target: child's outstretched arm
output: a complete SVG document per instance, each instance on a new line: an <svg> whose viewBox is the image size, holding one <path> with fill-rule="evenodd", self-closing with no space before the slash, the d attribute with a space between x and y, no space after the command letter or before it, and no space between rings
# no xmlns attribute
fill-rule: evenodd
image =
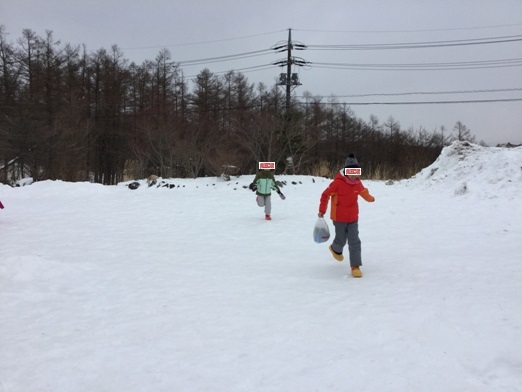
<svg viewBox="0 0 522 392"><path fill-rule="evenodd" d="M368 202L374 202L375 200L375 198L370 194L368 189L366 188L365 188L360 192L360 196L365 200Z"/></svg>

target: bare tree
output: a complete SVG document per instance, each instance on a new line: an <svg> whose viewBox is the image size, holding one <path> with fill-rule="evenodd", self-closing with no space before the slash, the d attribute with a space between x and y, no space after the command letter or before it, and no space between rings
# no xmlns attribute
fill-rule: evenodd
<svg viewBox="0 0 522 392"><path fill-rule="evenodd" d="M130 147L134 157L138 164L138 174L144 177L153 174L163 177L171 177L175 175L181 175L178 171L178 166L180 162L180 158L177 153L179 151L177 146L184 133L183 128L186 126L179 115L164 115L162 116L142 116L136 123L134 137L130 144Z"/></svg>
<svg viewBox="0 0 522 392"><path fill-rule="evenodd" d="M5 27L4 25L0 25L0 103L7 105L12 105L15 101L15 94L19 80L21 69L16 57L16 50L12 45L8 43L6 38ZM1 111L5 113L6 107Z"/></svg>
<svg viewBox="0 0 522 392"><path fill-rule="evenodd" d="M188 127L182 138L177 139L174 149L179 164L188 176L195 178L203 174L203 170L205 163L214 147L215 143L219 140L217 129L204 123L196 123Z"/></svg>
<svg viewBox="0 0 522 392"><path fill-rule="evenodd" d="M468 129L461 121L457 121L453 128L453 131L456 132L456 140L461 141L468 141L474 143L475 141L475 137L471 134L471 130Z"/></svg>
<svg viewBox="0 0 522 392"><path fill-rule="evenodd" d="M384 129L386 129L386 131L389 135L390 140L394 139L399 133L401 131L401 127L399 122L392 116L390 116L387 121L387 122L383 124Z"/></svg>
<svg viewBox="0 0 522 392"><path fill-rule="evenodd" d="M234 131L240 146L246 150L254 163L262 161L268 161L281 162L284 157L284 151L283 146L280 142L280 137L282 126L281 121L274 115L267 112L253 114L247 126L238 126Z"/></svg>
<svg viewBox="0 0 522 392"><path fill-rule="evenodd" d="M90 120L85 118L81 113L82 109L74 100L68 106L61 109L57 114L53 124L52 135L43 143L49 160L45 166L44 177L52 179L61 179L67 181L84 181L89 179L89 174L86 169L88 160L89 151L88 138L93 124Z"/></svg>

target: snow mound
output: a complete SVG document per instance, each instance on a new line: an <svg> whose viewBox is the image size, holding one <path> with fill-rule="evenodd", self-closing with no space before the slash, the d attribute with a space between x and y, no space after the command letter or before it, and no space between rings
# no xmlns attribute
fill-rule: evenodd
<svg viewBox="0 0 522 392"><path fill-rule="evenodd" d="M435 162L407 181L408 186L432 187L443 193L445 189L457 196L472 195L482 198L490 198L505 197L512 199L520 197L522 190L522 147L513 148L497 147L484 147L467 142L457 141L449 146L444 148Z"/></svg>

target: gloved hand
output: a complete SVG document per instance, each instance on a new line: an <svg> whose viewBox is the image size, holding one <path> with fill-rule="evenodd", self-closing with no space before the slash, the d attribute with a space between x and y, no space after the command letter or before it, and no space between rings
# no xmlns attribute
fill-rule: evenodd
<svg viewBox="0 0 522 392"><path fill-rule="evenodd" d="M278 193L281 199L284 200L286 199L286 197L280 190Z"/></svg>
<svg viewBox="0 0 522 392"><path fill-rule="evenodd" d="M360 194L363 198L365 200L368 202L374 202L375 200L375 199L369 192L367 188L364 188L360 193Z"/></svg>
<svg viewBox="0 0 522 392"><path fill-rule="evenodd" d="M249 189L253 191L254 192L258 191L256 190L258 189L256 184L255 183L251 183L249 186Z"/></svg>

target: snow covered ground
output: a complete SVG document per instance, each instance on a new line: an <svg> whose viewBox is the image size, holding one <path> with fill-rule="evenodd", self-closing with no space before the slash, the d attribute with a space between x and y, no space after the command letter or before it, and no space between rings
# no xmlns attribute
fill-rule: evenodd
<svg viewBox="0 0 522 392"><path fill-rule="evenodd" d="M363 279L350 278L348 264L335 261L328 252L328 243L317 244L311 239L320 195L330 181L316 176L275 176L284 182L285 202L273 194L273 221L266 222L252 192L244 188L254 177L247 175L226 182L212 178L163 180L174 187L128 189L125 183L117 186L45 181L17 188L0 185L0 199L6 207L0 211L0 392L92 392L307 391L412 391L477 392L522 391L522 148L510 149L457 145L446 148L437 161L412 179L386 186L385 182L364 181L377 201L371 205L361 200L360 228L363 245Z"/></svg>

